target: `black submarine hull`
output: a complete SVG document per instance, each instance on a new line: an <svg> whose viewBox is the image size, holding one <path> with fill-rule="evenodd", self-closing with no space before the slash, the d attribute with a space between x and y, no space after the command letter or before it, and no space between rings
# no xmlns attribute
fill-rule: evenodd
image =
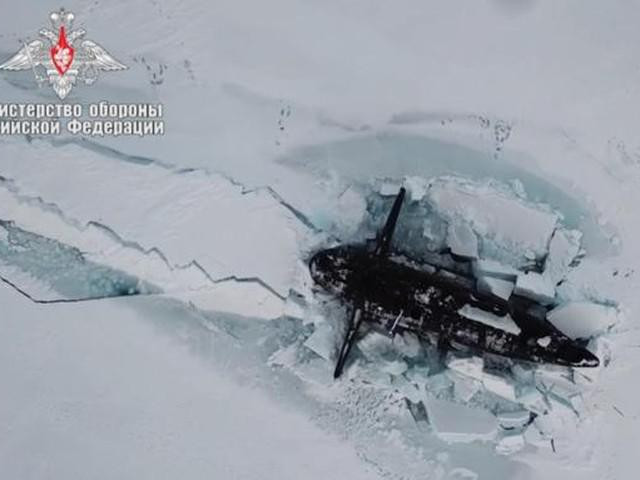
<svg viewBox="0 0 640 480"><path fill-rule="evenodd" d="M477 353L486 353L524 361L574 367L598 367L599 359L586 349L565 335L544 319L545 308L530 300L513 296L507 301L479 292L474 278L436 265L421 265L401 256L379 257L362 246L347 245L321 251L310 260L310 270L315 283L350 303L363 304L363 317L368 324L378 331L390 334L411 332L424 339L454 346L461 345ZM515 334L463 316L460 312L466 305L500 318L509 315L521 330L521 334Z"/></svg>

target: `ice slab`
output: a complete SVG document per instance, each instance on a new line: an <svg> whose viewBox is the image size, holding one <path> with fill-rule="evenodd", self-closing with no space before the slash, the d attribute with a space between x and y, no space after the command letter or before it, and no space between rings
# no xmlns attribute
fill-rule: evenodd
<svg viewBox="0 0 640 480"><path fill-rule="evenodd" d="M567 403L571 397L578 394L582 391L582 387L573 380L573 375L565 370L552 367L539 367L534 374L535 378L536 384L542 387L547 394L552 395Z"/></svg>
<svg viewBox="0 0 640 480"><path fill-rule="evenodd" d="M365 215L367 206L364 198L355 188L349 187L339 196L337 204L337 211L335 215L336 221L335 227L336 233L341 237L346 238L352 235L357 230Z"/></svg>
<svg viewBox="0 0 640 480"><path fill-rule="evenodd" d="M553 303L555 296L555 290L554 285L548 276L535 272L529 272L525 273L521 273L517 278L517 281L515 286L514 293L533 300L545 305Z"/></svg>
<svg viewBox="0 0 640 480"><path fill-rule="evenodd" d="M374 331L370 331L358 342L357 347L369 361L384 363L401 359L403 355L398 343L397 343L391 338Z"/></svg>
<svg viewBox="0 0 640 480"><path fill-rule="evenodd" d="M404 185L408 192L412 201L419 201L423 199L426 194L429 187L429 181L421 177L412 176L404 178Z"/></svg>
<svg viewBox="0 0 640 480"><path fill-rule="evenodd" d="M511 368L511 372L515 380L516 380L522 384L533 384L534 380L535 367L531 365L524 365L520 363L514 363Z"/></svg>
<svg viewBox="0 0 640 480"><path fill-rule="evenodd" d="M566 276L572 262L580 253L580 248L581 232L574 230L569 231L567 230L557 229L554 234L549 245L549 252L545 262L544 270L550 277L553 283L556 284Z"/></svg>
<svg viewBox="0 0 640 480"><path fill-rule="evenodd" d="M447 230L447 243L453 254L463 257L474 259L478 257L478 240L474 232L468 224L460 222L453 223L450 223Z"/></svg>
<svg viewBox="0 0 640 480"><path fill-rule="evenodd" d="M617 322L618 316L617 310L613 307L587 302L571 302L557 307L547 314L547 318L552 324L572 339L581 338L590 338L601 334L605 332Z"/></svg>
<svg viewBox="0 0 640 480"><path fill-rule="evenodd" d="M468 182L447 178L433 183L428 193L430 200L440 214L449 221L461 220L466 221L479 236L494 239L497 243L510 246L520 251L531 250L536 256L541 257L547 253L547 246L558 220L557 215L526 204L520 199L499 190L489 184Z"/></svg>
<svg viewBox="0 0 640 480"><path fill-rule="evenodd" d="M436 374L428 376L425 383L425 388L428 392L432 392L433 394L437 394L451 389L453 385L453 381L443 372L441 372Z"/></svg>
<svg viewBox="0 0 640 480"><path fill-rule="evenodd" d="M407 371L406 375L409 380L420 387L419 388L423 391L425 390L428 379L429 371L429 367L425 365L419 366L414 366Z"/></svg>
<svg viewBox="0 0 640 480"><path fill-rule="evenodd" d="M407 371L408 367L407 363L401 360L395 360L389 361L384 363L380 365L380 369L385 372L391 375L395 376L399 376L403 374L403 373Z"/></svg>
<svg viewBox="0 0 640 480"><path fill-rule="evenodd" d="M486 276L514 282L516 281L517 277L521 272L511 266L503 264L497 261L489 259L477 259L473 264L473 270L476 277Z"/></svg>
<svg viewBox="0 0 640 480"><path fill-rule="evenodd" d="M545 401L544 396L534 386L530 386L523 389L519 394L516 401L528 410L539 415L546 413L548 409L548 405Z"/></svg>
<svg viewBox="0 0 640 480"><path fill-rule="evenodd" d="M482 382L461 374L452 371L447 373L453 382L453 392L456 399L464 403L468 403L473 398L476 393L482 389Z"/></svg>
<svg viewBox="0 0 640 480"><path fill-rule="evenodd" d="M483 374L484 362L482 358L477 356L469 357L460 357L450 356L447 361L447 367L458 374L478 380L482 380Z"/></svg>
<svg viewBox="0 0 640 480"><path fill-rule="evenodd" d="M531 419L531 411L524 409L519 410L500 412L496 415L498 419L499 424L503 429L507 430L511 430L518 429L524 427L530 423Z"/></svg>
<svg viewBox="0 0 640 480"><path fill-rule="evenodd" d="M484 276L477 279L477 287L480 292L493 295L504 300L508 300L512 293L515 287L514 283L512 281L504 280L487 276Z"/></svg>
<svg viewBox="0 0 640 480"><path fill-rule="evenodd" d="M385 196L396 196L400 190L401 184L388 180L384 180L386 181L382 181L379 187L379 191L380 195Z"/></svg>
<svg viewBox="0 0 640 480"><path fill-rule="evenodd" d="M466 305L459 310L460 315L471 320L477 321L489 326L500 329L513 334L516 335L520 334L521 330L518 326L508 314L502 317L496 315L476 307L473 307Z"/></svg>
<svg viewBox="0 0 640 480"><path fill-rule="evenodd" d="M424 391L421 390L418 385L408 381L408 380L405 376L401 375L399 376L393 376L391 380L391 386L398 392L406 398L412 402L417 403L424 399Z"/></svg>
<svg viewBox="0 0 640 480"><path fill-rule="evenodd" d="M404 357L410 358L414 358L418 356L422 352L423 348L419 338L415 335L409 332L405 332L400 335L396 334L393 339L393 343L396 348L401 351Z"/></svg>
<svg viewBox="0 0 640 480"><path fill-rule="evenodd" d="M514 402L516 401L516 392L514 383L508 379L502 376L493 373L483 372L482 382L485 389L498 396Z"/></svg>
<svg viewBox="0 0 640 480"><path fill-rule="evenodd" d="M484 409L474 408L429 396L426 402L426 408L432 426L439 437L448 442L471 442L481 440L490 440L495 436L497 429L497 421L494 415Z"/></svg>
<svg viewBox="0 0 640 480"><path fill-rule="evenodd" d="M503 455L510 455L515 453L523 449L525 445L525 437L521 434L516 434L512 435L507 435L500 439L496 446L496 452Z"/></svg>
<svg viewBox="0 0 640 480"><path fill-rule="evenodd" d="M306 318L305 311L305 307L303 304L303 299L297 297L291 294L287 299L285 303L284 310L283 314L288 317L304 321Z"/></svg>
<svg viewBox="0 0 640 480"><path fill-rule="evenodd" d="M324 359L328 361L332 361L334 357L334 353L336 348L336 333L331 325L325 322L316 325L314 331L304 343L305 346Z"/></svg>

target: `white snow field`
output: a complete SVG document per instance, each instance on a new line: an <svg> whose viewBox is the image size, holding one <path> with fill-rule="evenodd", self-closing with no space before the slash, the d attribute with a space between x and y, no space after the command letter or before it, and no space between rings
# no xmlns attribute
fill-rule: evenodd
<svg viewBox="0 0 640 480"><path fill-rule="evenodd" d="M546 2L535 0L432 1L332 0L210 1L198 0L69 0L63 7L75 13L78 25L130 69L102 75L94 86L76 86L65 102L163 103L167 130L163 137L0 137L0 478L22 479L302 479L519 480L540 479L625 480L635 477L640 436L637 371L640 362L639 233L640 142L636 133L640 102L639 5L621 0ZM453 351L440 360L434 347L410 335L389 338L367 331L339 381L331 377L346 318L345 305L313 289L306 262L314 251L343 242L358 242L376 234L400 185L409 189L393 246L425 261L446 248L471 262L480 288L506 299L515 292L550 306L549 322L583 343L602 360L596 370L538 366ZM0 60L4 61L37 33L60 3L46 0L7 4L0 20ZM0 103L57 102L50 87L38 88L31 72L0 72ZM460 314L514 332L520 331L513 321L467 307Z"/></svg>

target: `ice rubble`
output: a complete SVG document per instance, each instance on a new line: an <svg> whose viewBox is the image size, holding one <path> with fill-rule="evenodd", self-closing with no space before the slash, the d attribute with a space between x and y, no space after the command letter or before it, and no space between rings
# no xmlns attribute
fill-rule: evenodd
<svg viewBox="0 0 640 480"><path fill-rule="evenodd" d="M553 435L560 435L568 422L579 423L582 413L582 398L592 384L581 379L598 375L593 370L576 377L571 369L549 366L532 366L502 359L498 361L459 353L450 353L441 367L433 346L418 347L403 336L391 338L369 332L357 345L356 358L349 368L348 377L365 379L377 388L394 391L414 404L424 404L431 430L446 442L493 441L498 453L507 455L522 450L528 442L547 449ZM473 182L449 177L427 180L412 177L405 182L410 200L398 227L397 245L414 253L427 245L439 245L468 260L480 288L506 300L514 293L547 304L569 300L556 291L556 284L562 281L581 254L579 232L563 227L560 215L544 206L529 204L523 191L515 192L493 182ZM616 319L615 311L601 305L585 304L583 314L591 316L591 322L581 322L581 306L570 302L553 310L552 322L575 337L582 335L591 338L600 334ZM314 331L304 345L329 362L333 362L340 339L335 337L336 331L324 323L316 323ZM466 305L460 313L469 318L518 334L520 329L509 316L499 317ZM388 209L374 199L368 206L370 232L383 222ZM399 186L397 181L380 182L378 193L386 199L396 194ZM411 230L425 228L416 236ZM297 369L292 361L290 368Z"/></svg>

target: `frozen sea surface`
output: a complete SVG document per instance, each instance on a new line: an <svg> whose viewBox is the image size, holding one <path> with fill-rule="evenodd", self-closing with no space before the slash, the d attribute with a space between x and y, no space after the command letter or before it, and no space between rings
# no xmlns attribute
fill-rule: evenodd
<svg viewBox="0 0 640 480"><path fill-rule="evenodd" d="M480 2L462 7L444 2L296 2L288 0L210 3L201 0L69 2L65 5L94 38L131 68L125 73L104 75L92 88L75 88L68 101L163 102L168 130L164 138L0 138L0 221L17 230L0 229L1 274L35 298L82 300L85 296L142 293L136 297L37 307L6 284L0 285L1 361L7 393L0 403L0 421L11 432L0 443L0 458L13 477L117 478L249 478L534 479L563 479L578 472L583 479L611 480L630 477L640 434L635 376L639 359L637 215L640 147L637 141L637 7L626 2ZM425 255L451 247L480 257L474 267L489 287L505 292L509 282L557 303L556 322L587 341L604 363L595 372L537 368L457 353L439 363L434 350L410 337L392 339L367 334L342 380L331 379L333 354L344 327L344 306L312 292L305 262L314 250L341 241L360 241L376 232L393 193L403 182L411 191L395 246ZM13 53L43 25L56 2L12 4L0 21L2 58ZM1 102L50 102L53 97L26 73L2 73ZM457 412L499 424L479 435L451 422ZM596 320L575 325L569 310ZM437 405L440 423L431 415L426 393ZM547 276L531 283L524 270Z"/></svg>

